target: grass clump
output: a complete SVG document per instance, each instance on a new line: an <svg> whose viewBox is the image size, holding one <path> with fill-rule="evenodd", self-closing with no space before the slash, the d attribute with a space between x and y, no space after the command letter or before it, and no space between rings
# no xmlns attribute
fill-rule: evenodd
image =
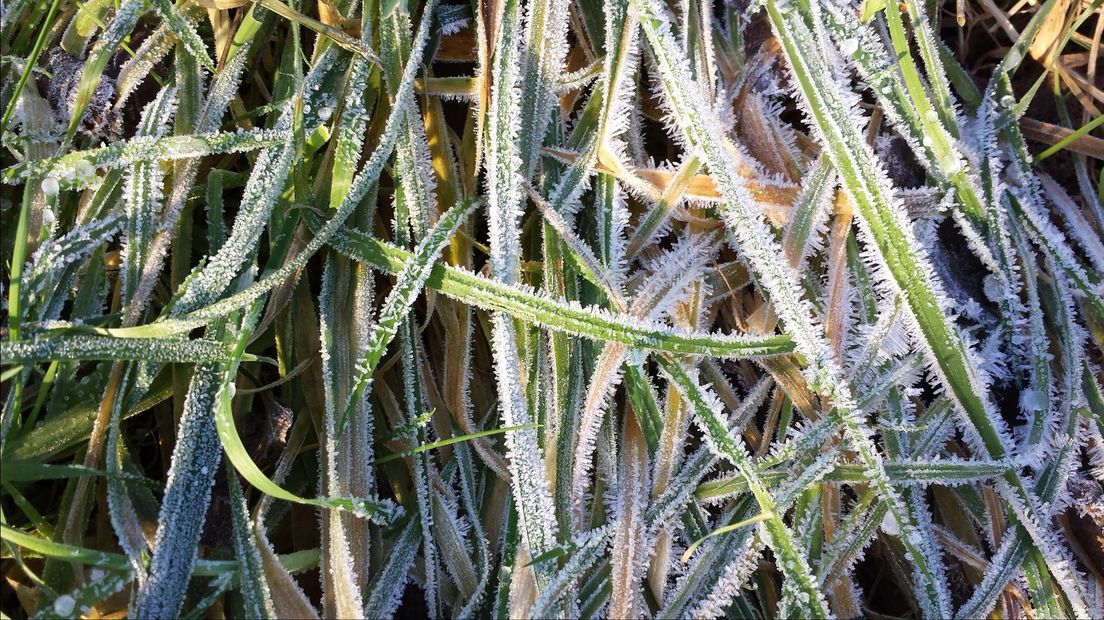
<svg viewBox="0 0 1104 620"><path fill-rule="evenodd" d="M11 1L2 20L3 293L0 524L4 617L388 617L398 615L465 617L1099 617L1104 611L1104 393L1104 195L1097 67L1101 0L1026 3L809 0L710 2L515 0L482 3L237 0Z"/></svg>

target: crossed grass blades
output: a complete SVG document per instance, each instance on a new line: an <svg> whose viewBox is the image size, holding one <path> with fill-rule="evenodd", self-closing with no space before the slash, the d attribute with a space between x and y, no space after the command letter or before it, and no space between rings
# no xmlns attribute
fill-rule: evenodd
<svg viewBox="0 0 1104 620"><path fill-rule="evenodd" d="M1104 611L1100 532L1104 522L1104 397L1101 390L1104 257L1099 92L1090 88L1101 36L1100 0L1053 0L1032 4L795 0L736 2L633 0L503 0L465 4L333 1L15 0L4 5L2 79L4 303L0 502L5 616L386 617L399 613L457 617L981 617L1100 617ZM1004 35L1002 54L981 74L947 43L955 21ZM1052 97L1057 124L1034 119L1031 104Z"/></svg>

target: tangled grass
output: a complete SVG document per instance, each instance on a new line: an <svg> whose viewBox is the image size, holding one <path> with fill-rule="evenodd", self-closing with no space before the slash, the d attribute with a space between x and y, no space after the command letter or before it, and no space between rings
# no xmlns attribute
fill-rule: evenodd
<svg viewBox="0 0 1104 620"><path fill-rule="evenodd" d="M11 0L2 9L3 292L0 521L4 617L744 617L1100 617L1104 612L1104 283L1104 147L1096 73L1104 20L1100 0L1016 2L541 0L461 3L249 0Z"/></svg>

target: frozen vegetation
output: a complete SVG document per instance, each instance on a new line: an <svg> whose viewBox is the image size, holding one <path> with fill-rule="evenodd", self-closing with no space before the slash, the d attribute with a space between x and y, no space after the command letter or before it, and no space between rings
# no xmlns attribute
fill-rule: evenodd
<svg viewBox="0 0 1104 620"><path fill-rule="evenodd" d="M383 0L9 0L0 21L3 299L0 517L3 617L359 617L1098 618L1104 615L1104 147L1099 80L1103 0L525 0Z"/></svg>

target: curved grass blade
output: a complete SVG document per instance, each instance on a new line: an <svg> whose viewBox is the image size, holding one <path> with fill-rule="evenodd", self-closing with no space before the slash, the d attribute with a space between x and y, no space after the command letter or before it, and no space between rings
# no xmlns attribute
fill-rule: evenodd
<svg viewBox="0 0 1104 620"><path fill-rule="evenodd" d="M310 499L301 497L279 486L263 473L250 456L237 431L232 408L232 403L238 355L244 348L252 332L251 326L239 335L234 346L235 355L228 369L219 372L219 385L211 399L210 408L213 412L214 426L217 430L217 437L226 453L227 458L249 483L262 492L278 499L303 504L348 511L364 518L376 519L385 524L391 523L401 515L401 509L391 501L379 501L367 498L322 498ZM259 304L251 314L259 313Z"/></svg>

